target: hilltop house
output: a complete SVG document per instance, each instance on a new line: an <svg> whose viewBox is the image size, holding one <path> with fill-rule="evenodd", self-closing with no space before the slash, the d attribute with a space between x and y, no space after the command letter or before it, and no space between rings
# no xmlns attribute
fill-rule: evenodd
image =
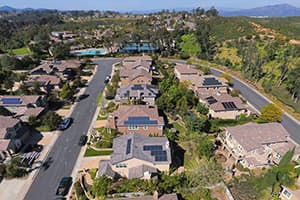
<svg viewBox="0 0 300 200"><path fill-rule="evenodd" d="M232 156L236 161L240 163L245 167L250 168L261 167L272 163L276 163L280 160L281 156L289 150L289 144L291 148L296 147L294 159L299 159L300 148L290 144L289 135L288 133L280 123L275 123L257 124L252 122L247 124L233 127L226 127L226 131L223 138L224 148L229 151L229 156ZM280 156L279 149L283 150L282 151ZM284 148L286 151L283 153Z"/></svg>
<svg viewBox="0 0 300 200"><path fill-rule="evenodd" d="M141 100L141 101L145 102L150 105L154 105L155 103L155 99L158 94L158 89L151 85L143 84L138 84L134 85L124 85L119 88L118 89L116 94L115 101L119 103L126 103L129 101Z"/></svg>
<svg viewBox="0 0 300 200"><path fill-rule="evenodd" d="M111 128L116 129L123 134L136 133L140 133L146 135L163 135L163 128L165 124L163 117L159 116L157 106L143 105L121 105L117 110L110 114L108 118L107 127Z"/></svg>
<svg viewBox="0 0 300 200"><path fill-rule="evenodd" d="M56 75L61 78L64 79L68 79L72 78L74 74L72 70L76 70L80 69L81 64L80 61L76 60L62 60L64 61L59 61L45 62L37 67L31 70L30 73L31 76L42 75Z"/></svg>
<svg viewBox="0 0 300 200"><path fill-rule="evenodd" d="M41 90L45 92L50 92L48 91L54 90L59 91L61 88L61 79L55 75L33 75L35 76L31 76L27 78L29 79L24 82L27 86L31 87L35 84L38 84Z"/></svg>
<svg viewBox="0 0 300 200"><path fill-rule="evenodd" d="M250 110L249 110L247 105L243 103L241 99L238 97L232 97L231 95L224 93L217 93L217 94L207 97L202 100L200 98L200 101L207 105L209 108L209 115L214 118L229 119L235 119L239 117L241 114L248 115L250 114Z"/></svg>
<svg viewBox="0 0 300 200"><path fill-rule="evenodd" d="M0 116L0 159L4 159L11 154L14 153L18 152L25 143L29 136L29 129L25 126L23 125L19 119L17 119L7 116Z"/></svg>
<svg viewBox="0 0 300 200"><path fill-rule="evenodd" d="M129 69L121 69L120 72L121 85L126 85L143 84L151 84L152 80L152 77L150 73L142 69L135 69L137 70Z"/></svg>
<svg viewBox="0 0 300 200"><path fill-rule="evenodd" d="M31 116L37 117L40 116L45 109L47 105L46 98L45 96L34 95L28 96L30 95L27 95L23 96L0 96L0 106L2 106L12 113L14 116L19 118L23 121L28 121L28 118Z"/></svg>
<svg viewBox="0 0 300 200"><path fill-rule="evenodd" d="M175 75L180 82L187 81L191 79L195 79L203 75L203 72L197 69L193 66L192 65L180 64L176 64L174 71Z"/></svg>
<svg viewBox="0 0 300 200"><path fill-rule="evenodd" d="M149 56L140 56L138 57L128 57L124 59L122 63L125 68L128 69L134 70L138 69L142 69L148 72L152 71L151 70L152 62L152 58Z"/></svg>
<svg viewBox="0 0 300 200"><path fill-rule="evenodd" d="M111 156L111 160L105 162L101 166L101 160L97 176L107 175L110 177L115 176L114 172L121 176L129 179L136 178L149 179L156 175L160 171L169 171L170 165L172 161L171 154L171 150L168 139L165 137L151 137L140 134L133 133L125 135L118 137L113 140L113 153Z"/></svg>

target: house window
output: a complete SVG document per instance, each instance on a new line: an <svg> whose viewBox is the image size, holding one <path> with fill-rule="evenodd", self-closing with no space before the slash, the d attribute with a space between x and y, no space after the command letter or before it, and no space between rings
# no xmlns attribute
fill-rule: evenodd
<svg viewBox="0 0 300 200"><path fill-rule="evenodd" d="M128 130L138 130L140 128L136 125L129 125L128 128Z"/></svg>
<svg viewBox="0 0 300 200"><path fill-rule="evenodd" d="M283 191L283 195L289 199L290 199L292 195L288 190L284 189Z"/></svg>
<svg viewBox="0 0 300 200"><path fill-rule="evenodd" d="M242 151L243 149L239 144L238 147L239 151Z"/></svg>
<svg viewBox="0 0 300 200"><path fill-rule="evenodd" d="M164 129L163 128L163 126L159 125L158 128L160 130Z"/></svg>
<svg viewBox="0 0 300 200"><path fill-rule="evenodd" d="M146 124L144 127L144 130L148 130L148 126Z"/></svg>

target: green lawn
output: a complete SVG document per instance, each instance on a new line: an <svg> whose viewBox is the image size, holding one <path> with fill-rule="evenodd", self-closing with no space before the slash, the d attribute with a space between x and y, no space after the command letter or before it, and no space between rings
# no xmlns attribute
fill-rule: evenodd
<svg viewBox="0 0 300 200"><path fill-rule="evenodd" d="M48 132L52 130L47 126L44 126L42 125L37 127L36 126L36 130L42 132Z"/></svg>
<svg viewBox="0 0 300 200"><path fill-rule="evenodd" d="M111 155L113 151L111 150L106 150L98 151L91 148L87 148L85 153L84 155L85 157L98 156Z"/></svg>
<svg viewBox="0 0 300 200"><path fill-rule="evenodd" d="M29 49L30 48L24 47L23 48L13 49L12 52L13 54L18 55L30 54L31 53Z"/></svg>

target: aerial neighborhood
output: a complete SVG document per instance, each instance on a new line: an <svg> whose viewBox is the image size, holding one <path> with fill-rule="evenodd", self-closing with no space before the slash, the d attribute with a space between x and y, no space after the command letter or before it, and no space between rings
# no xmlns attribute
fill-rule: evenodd
<svg viewBox="0 0 300 200"><path fill-rule="evenodd" d="M200 7L188 11L164 10L147 13L131 12L68 10L0 10L0 199L23 199L27 200L44 199L95 200L101 199L130 200L175 200L179 199L194 200L300 200L300 102L300 77L299 17L276 18L259 16L243 17L223 17L215 7L206 10ZM287 22L292 21L295 28L286 27Z"/></svg>

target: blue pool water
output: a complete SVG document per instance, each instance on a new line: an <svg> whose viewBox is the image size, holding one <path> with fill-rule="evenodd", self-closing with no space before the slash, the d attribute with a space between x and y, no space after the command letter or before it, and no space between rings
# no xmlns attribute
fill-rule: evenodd
<svg viewBox="0 0 300 200"><path fill-rule="evenodd" d="M92 50L78 51L73 54L78 55L80 56L83 55L103 55L107 54L107 51L104 49L94 49Z"/></svg>

